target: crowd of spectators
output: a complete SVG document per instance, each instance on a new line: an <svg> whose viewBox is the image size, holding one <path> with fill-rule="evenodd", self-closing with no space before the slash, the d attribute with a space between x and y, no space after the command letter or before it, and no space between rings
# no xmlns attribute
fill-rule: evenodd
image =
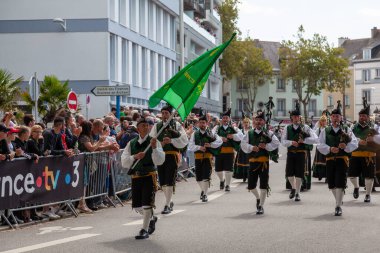
<svg viewBox="0 0 380 253"><path fill-rule="evenodd" d="M142 117L147 119L151 127L162 118L160 113L154 114L147 110L135 110L131 108L121 108L120 120L115 117L116 109L112 108L111 112L102 118L91 119L87 120L84 116L80 114L74 115L63 109L57 112L53 122L47 126L43 123L37 123L32 114L26 114L23 118L23 122L16 122L14 113L10 112L5 113L0 124L0 163L8 162L20 157L33 160L36 164L41 157L51 155L62 155L70 157L82 152L108 151L114 153L121 149L125 148L129 141L138 136L136 125L137 121ZM51 219L57 219L66 214L58 206L46 206L41 210L28 210L14 213L18 223L25 223L46 218ZM85 213L91 213L99 209L109 206L106 199L97 198L87 200L81 199L77 205L79 211ZM189 137L197 127L198 118L194 114L190 114L186 121L182 122ZM208 115L210 126L218 124L218 120ZM178 117L174 119L181 121Z"/></svg>

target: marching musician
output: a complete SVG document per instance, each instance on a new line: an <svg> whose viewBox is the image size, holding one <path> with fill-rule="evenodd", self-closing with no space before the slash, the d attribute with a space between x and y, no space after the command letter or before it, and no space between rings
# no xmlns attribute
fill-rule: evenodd
<svg viewBox="0 0 380 253"><path fill-rule="evenodd" d="M233 166L235 155L235 150L237 151L239 148L240 142L243 137L241 130L236 127L232 126L230 123L231 110L230 108L225 112L223 114L222 119L221 126L217 126L213 128L213 133L221 137L223 142L220 153L216 155L215 164L215 169L216 173L220 180L220 190L230 191L230 185L232 177ZM223 178L225 173L225 179Z"/></svg>
<svg viewBox="0 0 380 253"><path fill-rule="evenodd" d="M188 138L184 129L180 123L172 119L167 126L157 138L160 141L164 151L165 151L165 161L163 165L158 166L158 172L159 180L160 184L165 196L165 206L161 214L169 214L173 209L174 204L172 200L172 196L174 192L178 168L181 160L181 149L184 149L188 143ZM155 137L160 130L169 119L173 110L173 109L169 104L161 108L162 120L154 125L150 133L151 137Z"/></svg>
<svg viewBox="0 0 380 253"><path fill-rule="evenodd" d="M199 185L201 189L201 193L200 197L203 203L208 201L207 195L208 189L210 186L212 167L212 163L213 155L216 154L217 150L223 143L222 139L217 135L212 133L208 127L208 123L206 115L201 115L199 118L199 129L192 133L190 138L188 150L195 153L195 168L196 180Z"/></svg>
<svg viewBox="0 0 380 253"><path fill-rule="evenodd" d="M157 173L155 167L164 163L165 155L160 143L157 139L149 136L149 123L145 118L141 118L137 123L137 129L139 133L139 136L128 143L122 155L121 160L122 166L130 170L133 168L133 172L130 173L132 178L132 207L139 213L143 215L143 224L142 228L137 236L134 237L137 239L144 239L149 238L149 234L153 233L155 229L155 224L157 220L157 217L153 215L153 209L155 206L155 193L157 189ZM150 143L151 147L145 154L144 151ZM133 167L136 162L137 164Z"/></svg>
<svg viewBox="0 0 380 253"><path fill-rule="evenodd" d="M331 112L331 125L322 130L319 136L319 142L317 149L324 155L326 155L326 167L328 187L332 192L336 201L335 216L342 216L342 211L341 207L347 182L347 178L346 174L349 164L349 154L358 147L358 142L355 136L347 126L341 125L342 121L342 115L339 107Z"/></svg>
<svg viewBox="0 0 380 253"><path fill-rule="evenodd" d="M361 175L365 180L366 194L363 202L369 203L371 200L371 193L374 183L375 174L376 168L376 151L373 145L373 139L367 139L370 137L378 134L374 128L374 124L370 120L370 106L368 105L359 112L359 122L354 125L352 129L353 132L357 138L359 143L359 148L352 152L348 173L350 180L354 187L353 196L356 200L359 196L359 176Z"/></svg>
<svg viewBox="0 0 380 253"><path fill-rule="evenodd" d="M266 197L268 195L269 185L269 152L278 148L280 142L273 132L265 129L265 113L262 112L257 114L254 120L255 122L255 128L249 131L244 137L241 143L242 150L250 156L249 161L250 167L248 173L248 190L252 192L256 198L256 206L257 210L256 214L259 215L264 214L264 208L263 208ZM257 189L257 182L260 177L260 196Z"/></svg>
<svg viewBox="0 0 380 253"><path fill-rule="evenodd" d="M300 114L299 105L297 105L295 110L291 111L291 120L292 124L288 125L284 130L281 138L281 142L283 146L287 147L288 151L287 153L286 170L286 176L290 183L292 188L288 198L292 199L295 198L295 201L300 201L300 192L302 183L302 179L308 174L307 161L307 149L310 148L306 145L312 145L317 143L318 138L314 131L307 125L301 124L300 119Z"/></svg>

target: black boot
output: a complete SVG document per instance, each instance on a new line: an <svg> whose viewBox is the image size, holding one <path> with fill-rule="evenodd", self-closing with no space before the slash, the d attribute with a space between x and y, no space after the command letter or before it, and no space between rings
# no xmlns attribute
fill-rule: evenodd
<svg viewBox="0 0 380 253"><path fill-rule="evenodd" d="M175 202L171 201L169 207L171 212L172 210L173 212L174 203Z"/></svg>
<svg viewBox="0 0 380 253"><path fill-rule="evenodd" d="M342 211L341 207L336 207L335 210L335 216L341 216L342 215Z"/></svg>
<svg viewBox="0 0 380 253"><path fill-rule="evenodd" d="M208 200L207 195L203 195L202 200L202 202L208 202Z"/></svg>
<svg viewBox="0 0 380 253"><path fill-rule="evenodd" d="M358 199L359 195L359 188L354 188L353 195L354 198L357 199Z"/></svg>
<svg viewBox="0 0 380 253"><path fill-rule="evenodd" d="M295 201L301 201L299 194L297 194L299 193L295 194Z"/></svg>
<svg viewBox="0 0 380 253"><path fill-rule="evenodd" d="M371 202L371 198L370 195L367 194L365 197L364 202L368 203Z"/></svg>
<svg viewBox="0 0 380 253"><path fill-rule="evenodd" d="M201 191L200 200L202 200L204 193L204 191Z"/></svg>
<svg viewBox="0 0 380 253"><path fill-rule="evenodd" d="M293 199L295 196L295 189L292 189L289 195L289 199Z"/></svg>
<svg viewBox="0 0 380 253"><path fill-rule="evenodd" d="M264 214L264 210L262 206L258 206L256 214L259 215L260 215Z"/></svg>
<svg viewBox="0 0 380 253"><path fill-rule="evenodd" d="M140 239L145 239L149 238L149 234L146 230L142 229L141 229L139 233L139 235L135 236L135 239L139 240Z"/></svg>
<svg viewBox="0 0 380 253"><path fill-rule="evenodd" d="M148 233L151 234L153 234L155 230L155 225L158 219L157 216L153 216L149 223Z"/></svg>
<svg viewBox="0 0 380 253"><path fill-rule="evenodd" d="M260 199L257 199L256 202L256 209L257 207L257 210L260 205Z"/></svg>
<svg viewBox="0 0 380 253"><path fill-rule="evenodd" d="M165 206L162 212L160 213L164 214L168 214L171 213L171 208L170 210L169 206Z"/></svg>
<svg viewBox="0 0 380 253"><path fill-rule="evenodd" d="M223 190L225 186L225 180L224 180L220 182L220 190Z"/></svg>
<svg viewBox="0 0 380 253"><path fill-rule="evenodd" d="M228 192L230 191L230 186L228 185L225 186L225 191Z"/></svg>

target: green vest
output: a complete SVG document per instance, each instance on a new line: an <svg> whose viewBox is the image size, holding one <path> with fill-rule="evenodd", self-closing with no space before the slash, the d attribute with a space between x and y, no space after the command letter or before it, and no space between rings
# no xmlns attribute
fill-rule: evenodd
<svg viewBox="0 0 380 253"><path fill-rule="evenodd" d="M352 131L356 137L360 138L362 140L366 140L370 132L371 128L373 128L373 124L368 125L364 127L363 127L358 123L356 124L355 124L352 130ZM367 146L365 146L359 145L359 147L354 151L373 151L373 149L372 149Z"/></svg>
<svg viewBox="0 0 380 253"><path fill-rule="evenodd" d="M152 148L149 148L145 155L143 159L139 161L134 169L136 171L143 175L144 174L148 174L149 172L153 172L155 171L155 167L152 158ZM134 155L140 152L143 152L150 143L151 138L153 137L148 136L146 140L141 144L138 141L138 137L131 140L130 143L131 155Z"/></svg>
<svg viewBox="0 0 380 253"><path fill-rule="evenodd" d="M256 133L254 129L253 129L248 132L249 142L248 142L250 145L257 146L261 143L265 143L266 141L264 140L263 131L262 131L258 134ZM254 157L266 156L267 157L269 156L269 152L265 149L259 149L259 151L251 154L254 154Z"/></svg>
<svg viewBox="0 0 380 253"><path fill-rule="evenodd" d="M230 126L227 127L227 129L224 129L223 125L222 125L218 127L218 129L217 133L220 137L224 137L227 138L227 135L230 134L236 134L236 132L234 128ZM239 151L240 147L240 142L235 141L229 138L227 142L223 142L222 147L232 147L237 151Z"/></svg>
<svg viewBox="0 0 380 253"><path fill-rule="evenodd" d="M208 136L206 132L203 135L200 130L198 130L194 132L194 139L195 145L199 146L203 146L206 143L211 143L210 137ZM220 152L220 148L215 149L213 148L207 148L206 151L214 155L218 155ZM198 151L194 152L197 153L202 153L204 152Z"/></svg>
<svg viewBox="0 0 380 253"><path fill-rule="evenodd" d="M164 137L166 137L173 138L170 132L169 132L165 130L167 129L163 130L157 138L160 142L162 142ZM163 146L163 148L164 151L175 151L180 152L180 150L175 147L172 143L170 143ZM157 123L156 127L157 133L158 133L163 126L164 124L162 120L161 122ZM172 124L172 121L169 125L169 127L173 127L176 125L174 121L173 120L174 124Z"/></svg>
<svg viewBox="0 0 380 253"><path fill-rule="evenodd" d="M331 147L338 147L339 143L341 142L341 138L340 134L342 130L341 128L336 134L332 126L329 126L325 128L326 140L326 144ZM339 153L335 154L331 152L328 155L327 153L327 157L340 156L348 156L349 154L350 153L346 153L343 149L339 149ZM347 131L347 127L343 127L344 131Z"/></svg>
<svg viewBox="0 0 380 253"><path fill-rule="evenodd" d="M300 125L296 130L293 128L293 124L291 124L287 126L287 140L294 141L298 141L300 138L301 137L304 139L308 137L310 136L305 136L304 132L303 134L302 131L303 125ZM305 143L301 144L297 147L291 146L288 147L288 151L305 150L312 150L314 145L304 144Z"/></svg>

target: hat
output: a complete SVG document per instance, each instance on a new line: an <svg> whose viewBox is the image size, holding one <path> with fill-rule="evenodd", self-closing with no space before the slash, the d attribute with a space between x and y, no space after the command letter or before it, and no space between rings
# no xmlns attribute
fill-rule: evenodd
<svg viewBox="0 0 380 253"><path fill-rule="evenodd" d="M342 115L341 106L341 102L339 99L337 102L337 108L333 109L331 113L331 115L334 114Z"/></svg>
<svg viewBox="0 0 380 253"><path fill-rule="evenodd" d="M199 120L200 122L202 120L207 121L207 116L205 115L200 115Z"/></svg>
<svg viewBox="0 0 380 253"><path fill-rule="evenodd" d="M231 108L228 108L227 111L222 114L222 116L226 116L230 117L231 115Z"/></svg>
<svg viewBox="0 0 380 253"><path fill-rule="evenodd" d="M300 105L298 100L296 100L295 105L295 109L291 111L290 112L290 116L300 116L301 114L300 109Z"/></svg>
<svg viewBox="0 0 380 253"><path fill-rule="evenodd" d="M136 125L137 126L140 124L145 123L150 124L150 122L149 121L151 120L146 120L148 119L142 117L142 118L139 119Z"/></svg>
<svg viewBox="0 0 380 253"><path fill-rule="evenodd" d="M10 128L8 132L6 133L9 134L18 133L21 131L19 129L15 128Z"/></svg>
<svg viewBox="0 0 380 253"><path fill-rule="evenodd" d="M0 132L8 133L7 132L11 130L2 124L0 124Z"/></svg>
<svg viewBox="0 0 380 253"><path fill-rule="evenodd" d="M265 122L265 111L261 111L260 113L259 111L255 117L256 118L260 118L264 120Z"/></svg>
<svg viewBox="0 0 380 253"><path fill-rule="evenodd" d="M363 114L370 115L370 105L368 105L368 106L364 108L359 111L359 114Z"/></svg>
<svg viewBox="0 0 380 253"><path fill-rule="evenodd" d="M170 112L168 113L172 113L173 107L170 105L168 104L166 105L161 108L161 112L164 110Z"/></svg>

